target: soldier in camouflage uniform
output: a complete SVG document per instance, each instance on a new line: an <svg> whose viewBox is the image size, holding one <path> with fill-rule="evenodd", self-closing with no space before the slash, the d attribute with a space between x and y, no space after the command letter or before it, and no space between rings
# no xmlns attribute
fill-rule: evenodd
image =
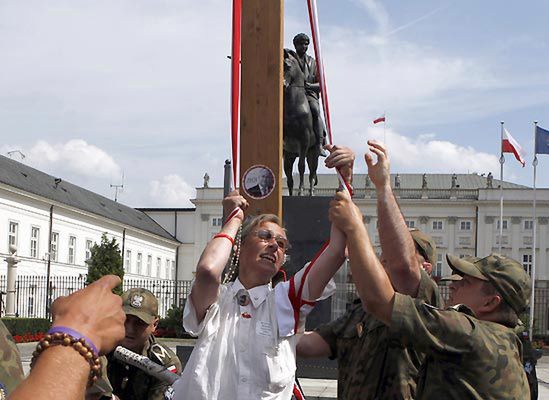
<svg viewBox="0 0 549 400"><path fill-rule="evenodd" d="M24 375L19 352L12 336L2 321L0 319L0 360L1 364L0 371L0 400L5 399L24 378Z"/></svg>
<svg viewBox="0 0 549 400"><path fill-rule="evenodd" d="M365 311L359 298L343 316L334 321L317 328L315 332L329 347L329 355L331 359L338 359L338 399L410 399L415 397L416 386L419 370L424 356L410 347L403 347L398 338L391 334L387 326ZM421 278L416 296L427 303L439 306L442 302L437 286L426 271L421 270ZM436 262L436 249L432 240L417 229L411 232L418 251L418 262L422 264L425 259L429 264ZM298 348L298 354L303 356L304 341L310 340L310 333L303 337ZM424 255L422 247L429 248L428 256Z"/></svg>
<svg viewBox="0 0 549 400"><path fill-rule="evenodd" d="M525 373L520 360L521 349L519 340L514 331L520 313L526 308L531 291L530 280L520 263L500 255L494 254L473 262L448 255L447 259L454 272L462 278L451 283L449 301L453 308L442 310L410 296L395 292L388 275L376 256L363 223L360 211L346 192L338 192L330 208L330 220L346 233L351 267L362 303L375 317L389 327L389 333L405 347L411 346L427 355L420 371L415 399L529 399L530 395Z"/></svg>
<svg viewBox="0 0 549 400"><path fill-rule="evenodd" d="M338 399L414 399L419 370L424 356L411 347L404 348L398 338L391 334L388 327L369 313L365 312L359 298L342 317L318 328L315 332L309 332L300 340L297 350L300 357L314 357L327 356L338 359ZM378 164L373 164L371 158L368 163L368 173L377 190L380 241L383 253L382 261L396 289L400 292L409 294L435 306L440 306L442 302L437 286L430 276L431 271L437 260L435 244L431 238L416 229L408 231L391 189L390 183L389 162L386 149L381 143L370 142L371 149L378 155Z"/></svg>
<svg viewBox="0 0 549 400"><path fill-rule="evenodd" d="M178 374L182 373L182 367L180 361L172 350L156 341L153 333L157 326L159 320L158 315L158 302L154 294L145 289L138 288L128 290L122 295L123 303L123 308L126 314L126 336L120 345L148 358L171 371ZM164 400L166 391L170 389L168 384L160 381L141 370L115 359L112 353L106 356L107 364L106 369L108 380L98 381L94 387L88 391L88 398L99 398L91 394L100 392L102 399L111 398L125 400Z"/></svg>

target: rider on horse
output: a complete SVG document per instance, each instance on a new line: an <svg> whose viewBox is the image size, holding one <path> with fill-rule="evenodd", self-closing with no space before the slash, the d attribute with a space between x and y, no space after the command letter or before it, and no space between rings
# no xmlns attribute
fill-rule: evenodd
<svg viewBox="0 0 549 400"><path fill-rule="evenodd" d="M313 119L313 129L319 148L320 155L326 156L326 153L323 148L325 141L326 131L320 113L319 99L320 87L317 74L317 65L314 58L306 54L310 41L309 37L305 33L300 33L294 37L293 42L297 54L297 58L300 67L305 77L305 85L306 95L311 111Z"/></svg>

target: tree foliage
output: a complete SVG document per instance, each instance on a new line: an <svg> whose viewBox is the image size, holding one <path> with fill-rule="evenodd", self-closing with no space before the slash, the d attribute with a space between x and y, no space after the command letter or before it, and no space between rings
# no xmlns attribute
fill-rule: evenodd
<svg viewBox="0 0 549 400"><path fill-rule="evenodd" d="M106 233L103 233L100 244L95 243L91 249L91 256L87 262L88 268L87 283L89 284L97 280L106 275L112 274L119 276L122 280L124 275L123 262L121 252L115 238L111 240L108 239ZM114 292L121 295L123 293L122 284L114 289Z"/></svg>

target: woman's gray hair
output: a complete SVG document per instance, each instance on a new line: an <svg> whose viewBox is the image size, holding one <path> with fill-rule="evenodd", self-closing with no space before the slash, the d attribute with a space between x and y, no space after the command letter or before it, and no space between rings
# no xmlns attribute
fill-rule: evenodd
<svg viewBox="0 0 549 400"><path fill-rule="evenodd" d="M273 214L263 214L256 216L247 218L244 222L240 229L236 239L236 244L233 248L229 260L227 272L223 281L223 283L234 281L239 274L240 254L242 244L247 237L258 227L263 223L270 222L277 224L285 231L282 225L279 217ZM241 238L237 238L239 234Z"/></svg>
<svg viewBox="0 0 549 400"><path fill-rule="evenodd" d="M271 222L277 224L285 230L278 216L273 214L263 214L252 217L248 217L244 222L242 227L241 238L242 242L258 227L262 224L267 222Z"/></svg>

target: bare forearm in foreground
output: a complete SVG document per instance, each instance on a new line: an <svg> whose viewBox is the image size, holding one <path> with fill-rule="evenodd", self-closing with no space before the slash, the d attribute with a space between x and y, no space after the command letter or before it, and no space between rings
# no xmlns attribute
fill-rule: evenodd
<svg viewBox="0 0 549 400"><path fill-rule="evenodd" d="M55 346L43 352L38 359L30 375L17 388L8 399L13 400L26 400L30 399L53 400L57 400L61 398L67 400L81 400L84 398L85 390L90 370L90 365L80 354L71 347Z"/></svg>

